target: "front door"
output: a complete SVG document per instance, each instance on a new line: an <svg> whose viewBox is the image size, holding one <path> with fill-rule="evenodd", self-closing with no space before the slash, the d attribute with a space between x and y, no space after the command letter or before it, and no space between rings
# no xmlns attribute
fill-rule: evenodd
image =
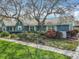
<svg viewBox="0 0 79 59"><path fill-rule="evenodd" d="M22 31L22 26L18 26L18 31Z"/></svg>

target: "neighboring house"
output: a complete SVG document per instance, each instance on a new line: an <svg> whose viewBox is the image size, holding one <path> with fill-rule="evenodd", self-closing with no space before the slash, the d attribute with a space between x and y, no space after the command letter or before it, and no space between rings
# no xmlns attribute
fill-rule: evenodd
<svg viewBox="0 0 79 59"><path fill-rule="evenodd" d="M25 32L25 31L39 31L39 27L38 27L38 24L37 21L34 20L28 20L28 19L20 19L20 20L16 20L11 18L5 18L6 19L0 20L0 31L7 31L7 32L16 33L16 32ZM72 18L72 16L68 16L68 18L66 17L66 19L65 19L66 21L62 21L65 18L63 17L60 19L60 18L56 18L56 19L48 19L45 22L44 26L43 27L42 31L47 31L48 29L53 29L57 31L64 31L65 32L69 31L68 31L73 29L73 26L72 25L75 22L73 21L74 20L74 18ZM71 18L72 18L72 19ZM62 22L61 21L62 21Z"/></svg>
<svg viewBox="0 0 79 59"><path fill-rule="evenodd" d="M59 18L60 21L57 23L62 24L68 24L70 26L70 30L74 28L73 27L75 24L75 18L72 16L66 16L63 18L62 16L60 17Z"/></svg>
<svg viewBox="0 0 79 59"><path fill-rule="evenodd" d="M74 29L79 30L79 21L75 21Z"/></svg>

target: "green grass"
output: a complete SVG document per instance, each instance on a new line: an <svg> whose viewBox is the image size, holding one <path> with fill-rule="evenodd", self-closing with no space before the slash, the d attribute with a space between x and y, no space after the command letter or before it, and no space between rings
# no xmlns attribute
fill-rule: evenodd
<svg viewBox="0 0 79 59"><path fill-rule="evenodd" d="M66 56L53 52L46 51L42 50L38 50L38 51L37 55L36 52L37 52L35 48L30 47L23 45L15 43L4 41L0 40L0 59L70 59L70 57Z"/></svg>
<svg viewBox="0 0 79 59"><path fill-rule="evenodd" d="M77 47L79 44L79 40L74 40L70 41L72 40L62 39L48 39L44 41L48 42L46 44L46 45L56 47L62 49L70 50L74 51Z"/></svg>

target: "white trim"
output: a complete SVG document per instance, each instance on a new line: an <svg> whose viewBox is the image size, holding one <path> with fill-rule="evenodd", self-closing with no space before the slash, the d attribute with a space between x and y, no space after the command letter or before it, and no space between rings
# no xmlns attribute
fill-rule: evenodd
<svg viewBox="0 0 79 59"><path fill-rule="evenodd" d="M46 31L48 31L48 26L46 26Z"/></svg>
<svg viewBox="0 0 79 59"><path fill-rule="evenodd" d="M18 30L21 31L23 29L22 26L18 26Z"/></svg>
<svg viewBox="0 0 79 59"><path fill-rule="evenodd" d="M29 32L30 30L30 25L29 27Z"/></svg>
<svg viewBox="0 0 79 59"><path fill-rule="evenodd" d="M57 26L54 26L54 30L57 31Z"/></svg>
<svg viewBox="0 0 79 59"><path fill-rule="evenodd" d="M12 27L12 31L14 31L14 27Z"/></svg>
<svg viewBox="0 0 79 59"><path fill-rule="evenodd" d="M36 26L34 26L34 31L36 31Z"/></svg>

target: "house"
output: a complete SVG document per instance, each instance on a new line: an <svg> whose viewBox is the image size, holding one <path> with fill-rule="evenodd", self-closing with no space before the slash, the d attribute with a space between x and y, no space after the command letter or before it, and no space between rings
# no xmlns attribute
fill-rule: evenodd
<svg viewBox="0 0 79 59"><path fill-rule="evenodd" d="M74 29L79 30L79 21L75 21Z"/></svg>
<svg viewBox="0 0 79 59"><path fill-rule="evenodd" d="M11 18L6 18L2 20L0 20L0 31L4 31L14 33L22 32L33 31L39 31L39 29L37 21L35 20L22 19L18 20ZM43 31L47 31L49 29L53 29L57 31L66 32L73 29L74 18L71 16L66 16L64 19L64 17L53 19L48 19L46 20L44 25L43 26L42 32Z"/></svg>

